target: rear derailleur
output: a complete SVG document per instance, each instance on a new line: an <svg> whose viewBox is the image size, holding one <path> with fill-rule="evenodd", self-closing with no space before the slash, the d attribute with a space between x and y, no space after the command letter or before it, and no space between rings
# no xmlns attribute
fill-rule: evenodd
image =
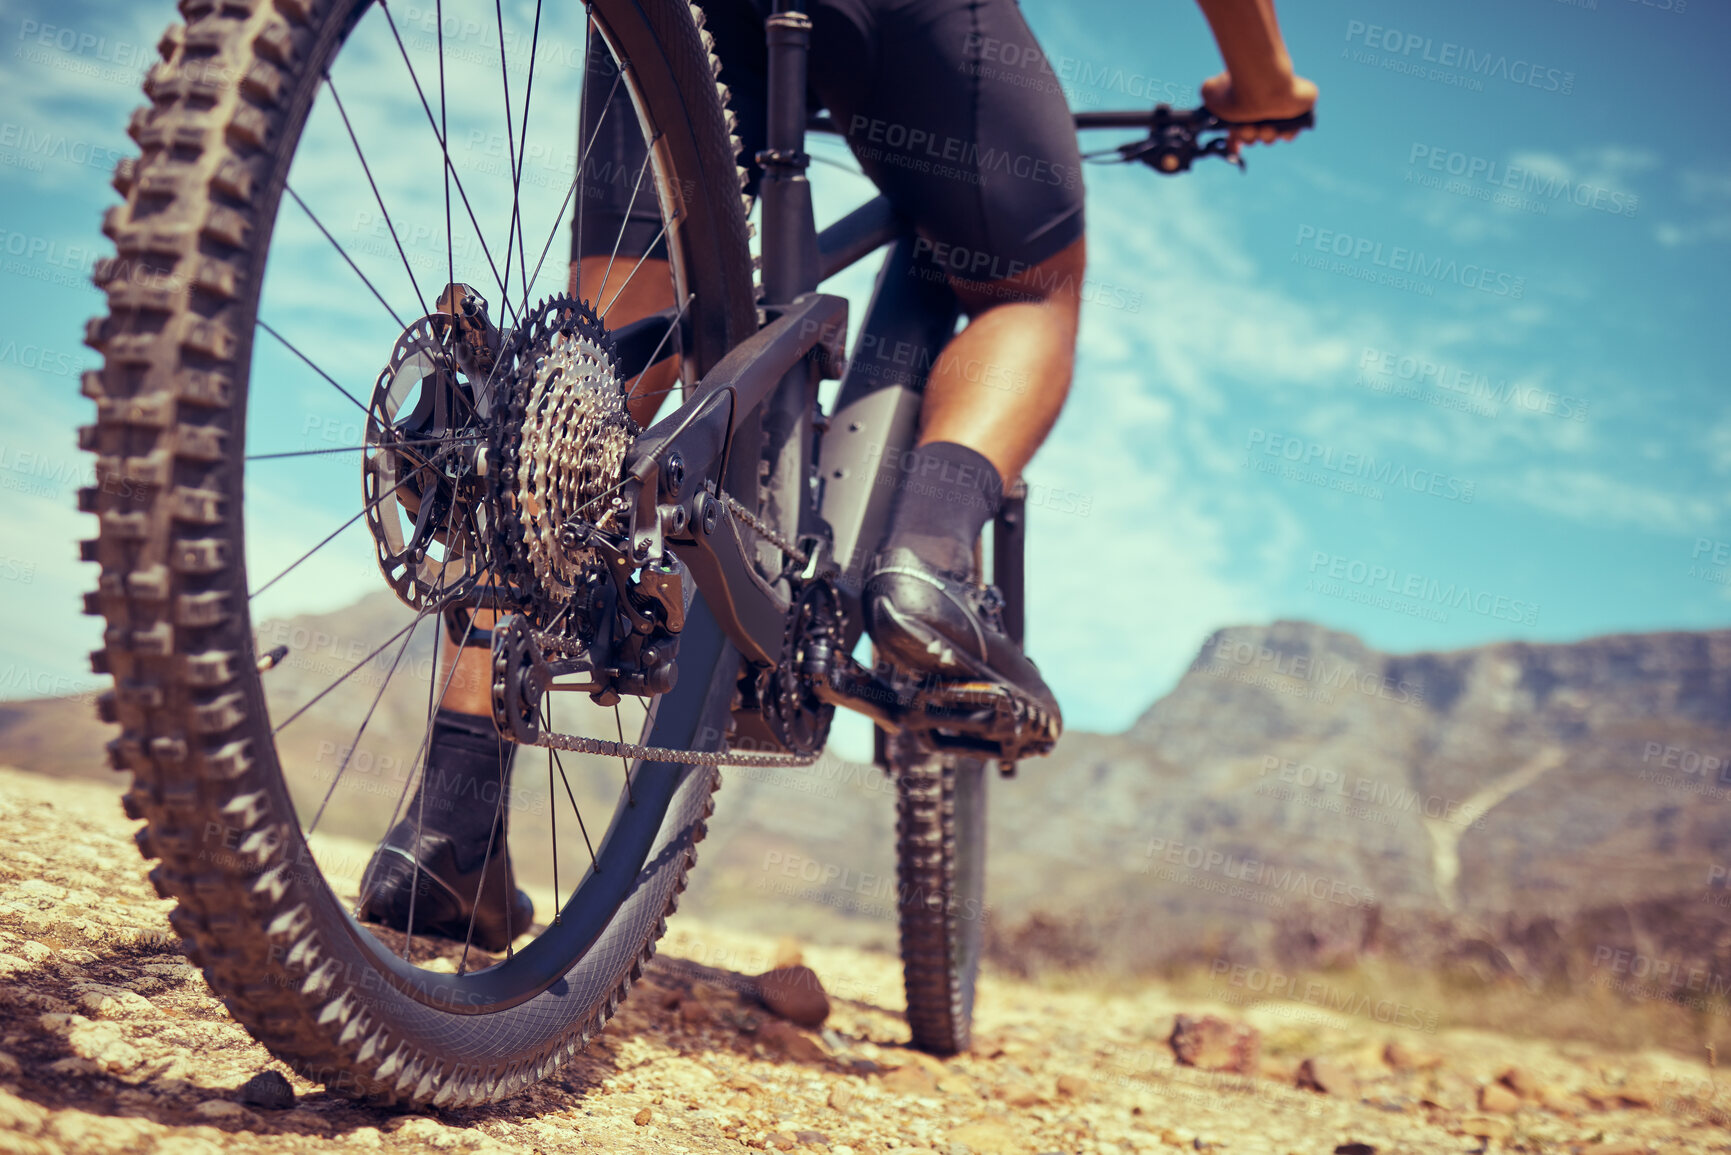
<svg viewBox="0 0 1731 1155"><path fill-rule="evenodd" d="M628 535L611 533L575 519L561 527L558 539L569 555L584 553L590 558L565 607L545 629L537 629L524 614L508 614L492 630L492 695L494 720L501 733L519 744L538 745L545 725L544 695L553 690L587 692L597 705L613 706L625 695L652 697L670 691L677 682L676 658L687 606L688 572L671 553L644 565L632 559Z"/></svg>

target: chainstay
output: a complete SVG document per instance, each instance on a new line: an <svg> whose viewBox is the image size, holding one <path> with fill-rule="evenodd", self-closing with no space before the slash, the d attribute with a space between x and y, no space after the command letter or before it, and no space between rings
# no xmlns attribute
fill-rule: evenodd
<svg viewBox="0 0 1731 1155"><path fill-rule="evenodd" d="M751 753L724 751L689 751L568 735L545 733L533 744L538 747L605 756L696 765L725 766L801 767L813 764L821 757L821 751L808 755Z"/></svg>

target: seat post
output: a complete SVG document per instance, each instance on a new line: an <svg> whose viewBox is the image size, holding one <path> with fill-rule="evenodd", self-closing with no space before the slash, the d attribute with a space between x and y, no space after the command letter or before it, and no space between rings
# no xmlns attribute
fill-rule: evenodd
<svg viewBox="0 0 1731 1155"><path fill-rule="evenodd" d="M777 0L766 24L768 83L766 147L755 158L764 173L760 189L762 205L762 279L766 306L786 305L802 293L816 289L819 280L815 222L806 170L811 160L804 149L811 20L801 9L801 0Z"/></svg>

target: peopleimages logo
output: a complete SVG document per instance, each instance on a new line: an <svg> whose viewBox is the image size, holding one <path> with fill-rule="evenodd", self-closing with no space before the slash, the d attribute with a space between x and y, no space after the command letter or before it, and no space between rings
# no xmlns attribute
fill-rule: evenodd
<svg viewBox="0 0 1731 1155"><path fill-rule="evenodd" d="M1461 263L1451 257L1429 256L1422 251L1396 245L1386 247L1382 241L1304 224L1300 225L1294 244L1302 248L1307 242L1317 251L1357 263L1368 261L1371 266L1432 281L1449 283L1512 299L1521 299L1524 294L1525 277L1497 271L1479 263ZM1293 260L1299 261L1299 254L1295 252Z"/></svg>
<svg viewBox="0 0 1731 1155"><path fill-rule="evenodd" d="M1577 421L1586 421L1590 406L1586 400L1567 394L1512 383L1506 379L1494 380L1485 374L1443 362L1366 346L1362 351L1359 366L1361 372L1449 392L1469 401Z"/></svg>
<svg viewBox="0 0 1731 1155"><path fill-rule="evenodd" d="M1340 451L1335 447L1253 427L1247 436L1246 455L1258 453L1297 464L1412 492L1427 494L1465 503L1473 502L1477 483L1432 470L1414 469L1358 451Z"/></svg>
<svg viewBox="0 0 1731 1155"><path fill-rule="evenodd" d="M1394 567L1314 550L1310 566L1311 582L1334 581L1451 609L1462 609L1495 619L1531 626L1535 625L1541 608L1537 603L1505 596L1457 582L1444 583L1436 579Z"/></svg>
<svg viewBox="0 0 1731 1155"><path fill-rule="evenodd" d="M1523 59L1511 59L1505 54L1478 50L1450 41L1438 42L1428 36L1350 19L1346 31L1346 40L1389 55L1394 59L1406 61L1417 55L1417 62L1435 65L1443 77L1460 75L1488 79L1500 79L1513 84L1564 95L1572 94L1576 73L1542 65Z"/></svg>
<svg viewBox="0 0 1731 1155"><path fill-rule="evenodd" d="M1438 146L1416 143L1410 147L1408 164L1456 177L1555 201L1564 199L1577 206L1631 218L1636 215L1640 198L1634 195L1587 182L1575 182L1565 177L1543 175L1530 168L1512 165ZM1409 169L1405 180L1409 183L1423 176Z"/></svg>

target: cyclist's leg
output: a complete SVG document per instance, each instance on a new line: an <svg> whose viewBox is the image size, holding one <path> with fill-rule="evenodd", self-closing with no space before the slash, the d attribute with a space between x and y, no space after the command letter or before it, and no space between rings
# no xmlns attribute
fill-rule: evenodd
<svg viewBox="0 0 1731 1155"><path fill-rule="evenodd" d="M813 81L843 127L862 166L919 230L926 258L948 274L971 322L935 360L927 382L920 441L957 443L986 458L1005 480L1018 475L1055 421L1070 382L1085 256L1080 155L1065 96L1013 0L929 0L914 6L883 0L815 0L815 50L825 58Z"/></svg>
<svg viewBox="0 0 1731 1155"><path fill-rule="evenodd" d="M1052 428L1065 401L1071 381L1086 259L1086 238L1079 237L1067 247L1024 272L994 283L951 279L970 321L935 360L924 394L919 445L948 441L966 446L990 460L1003 479L1017 477Z"/></svg>
<svg viewBox="0 0 1731 1155"><path fill-rule="evenodd" d="M946 271L971 321L936 357L927 380L918 446L909 462L865 591L867 625L880 649L905 668L942 675L992 678L1013 687L1042 709L1054 734L1060 724L1056 699L968 578L974 543L1001 501L1003 485L1019 473L1055 421L1070 383L1084 256L1080 155L1067 103L1013 0L929 0L914 6L883 0L816 0L817 29L855 27L867 50L864 81L849 87L826 66L818 83L864 169L916 226L930 268Z"/></svg>

